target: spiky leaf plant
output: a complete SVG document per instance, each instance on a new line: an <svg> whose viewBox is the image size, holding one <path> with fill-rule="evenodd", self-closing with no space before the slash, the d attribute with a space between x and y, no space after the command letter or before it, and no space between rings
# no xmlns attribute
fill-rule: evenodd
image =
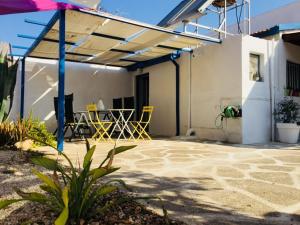
<svg viewBox="0 0 300 225"><path fill-rule="evenodd" d="M7 146L14 145L15 143L23 141L29 137L33 137L34 139L41 140L44 142L50 143L51 145L55 145L55 138L52 133L48 132L48 131L45 124L40 122L40 120L36 119L33 118L31 114L30 114L28 118L20 119L17 120L12 122L7 121L0 123L0 146ZM41 141L36 141L33 143L37 146L41 145Z"/></svg>
<svg viewBox="0 0 300 225"><path fill-rule="evenodd" d="M128 189L128 188L122 180L112 180L100 183L98 182L108 175L120 169L112 166L114 156L121 153L136 147L137 146L128 146L116 147L111 150L103 161L98 167L93 169L91 168L92 158L96 148L96 146L91 147L87 141L87 151L83 160L82 169L75 168L73 164L67 155L63 153L59 155L68 162L69 168L65 167L55 160L45 157L36 157L32 158L32 162L35 164L53 172L53 176L49 176L42 173L35 169L32 171L42 182L40 189L44 191L44 194L34 192L30 193L26 193L19 190L16 191L20 198L11 200L0 200L0 210L16 202L23 201L31 201L46 205L59 215L55 222L55 225L63 225L69 223L81 224L98 213L102 213L114 205L126 201L126 197L115 200L117 201L109 202L102 206L96 204L99 199L115 191L118 187L116 183ZM51 147L56 148L53 145Z"/></svg>

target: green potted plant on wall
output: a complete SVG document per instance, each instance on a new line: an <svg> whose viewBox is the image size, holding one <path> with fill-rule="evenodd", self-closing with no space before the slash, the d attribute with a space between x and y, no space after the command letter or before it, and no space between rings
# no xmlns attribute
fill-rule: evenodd
<svg viewBox="0 0 300 225"><path fill-rule="evenodd" d="M277 122L276 124L278 131L279 137L279 141L285 143L289 143L293 144L298 142L300 127L300 126L297 125L297 121L299 106L292 98L285 97L284 99L277 104L277 107L274 114Z"/></svg>

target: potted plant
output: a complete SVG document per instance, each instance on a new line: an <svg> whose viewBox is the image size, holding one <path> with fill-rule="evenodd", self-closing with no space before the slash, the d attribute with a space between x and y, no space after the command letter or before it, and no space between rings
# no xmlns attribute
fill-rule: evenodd
<svg viewBox="0 0 300 225"><path fill-rule="evenodd" d="M279 137L279 141L285 143L289 143L293 144L298 142L300 128L297 124L296 122L298 114L299 105L292 98L288 98L286 97L281 101L277 104L277 108L274 113L276 118Z"/></svg>

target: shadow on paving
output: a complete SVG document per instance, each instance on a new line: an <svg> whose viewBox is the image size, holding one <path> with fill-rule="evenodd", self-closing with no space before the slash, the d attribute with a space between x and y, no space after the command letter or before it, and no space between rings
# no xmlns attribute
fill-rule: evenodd
<svg viewBox="0 0 300 225"><path fill-rule="evenodd" d="M175 142L194 143L212 145L217 145L234 148L235 149L245 148L250 149L263 149L278 150L282 150L288 148L288 150L295 150L299 151L300 149L300 143L294 144L287 144L278 142L274 142L267 144L235 144L227 142L222 142L206 140L202 140L194 139L196 140L190 139L183 139L160 137L156 137L155 140L160 140L170 142Z"/></svg>
<svg viewBox="0 0 300 225"><path fill-rule="evenodd" d="M175 218L183 221L190 225L194 224L205 225L283 225L300 225L300 215L292 214L286 214L278 212L270 212L264 215L263 219L256 218L249 215L242 214L241 212L224 208L224 207L207 202L196 201L196 195L195 191L208 191L208 189L204 188L204 183L212 178L192 178L176 177L172 178L166 177L156 177L151 174L126 172L116 176L110 176L113 178L123 178L137 195L147 196L147 195L160 197L163 201L163 204L171 218ZM161 203L152 201L148 203L155 209L161 209ZM209 189L209 191L216 191L221 189ZM197 183L189 182L196 179Z"/></svg>

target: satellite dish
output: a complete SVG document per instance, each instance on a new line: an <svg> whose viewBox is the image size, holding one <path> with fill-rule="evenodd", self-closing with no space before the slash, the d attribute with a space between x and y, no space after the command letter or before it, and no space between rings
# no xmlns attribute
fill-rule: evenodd
<svg viewBox="0 0 300 225"><path fill-rule="evenodd" d="M101 0L72 0L70 1L78 5L82 5L87 7L95 9L99 9L100 7Z"/></svg>

